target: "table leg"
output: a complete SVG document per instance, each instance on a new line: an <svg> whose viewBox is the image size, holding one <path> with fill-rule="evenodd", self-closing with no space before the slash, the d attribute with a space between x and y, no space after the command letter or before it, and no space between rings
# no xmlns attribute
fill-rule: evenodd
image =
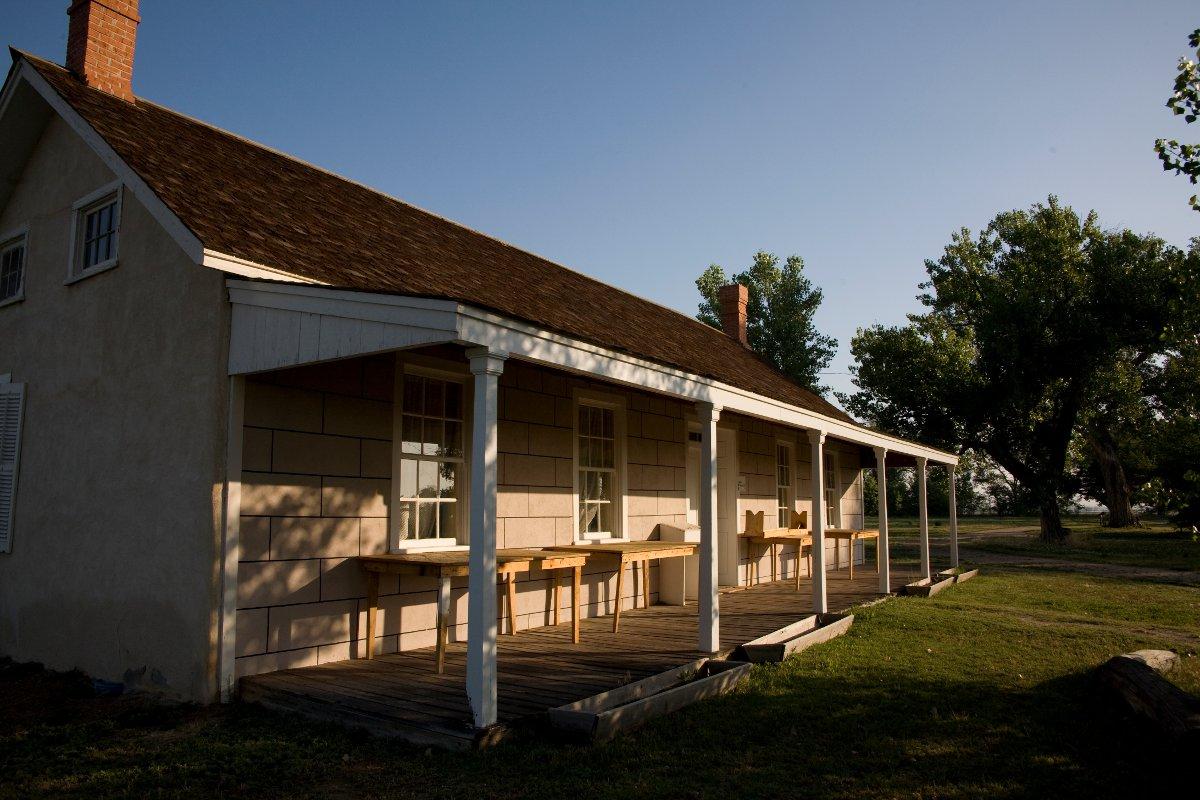
<svg viewBox="0 0 1200 800"><path fill-rule="evenodd" d="M840 571L840 541L836 538L834 539L835 545L835 571Z"/></svg>
<svg viewBox="0 0 1200 800"><path fill-rule="evenodd" d="M851 537L849 541L849 577L852 582L854 575L855 549L855 538Z"/></svg>
<svg viewBox="0 0 1200 800"><path fill-rule="evenodd" d="M552 573L553 589L553 601L554 605L553 614L553 624L557 627L560 623L561 591L561 576L557 570Z"/></svg>
<svg viewBox="0 0 1200 800"><path fill-rule="evenodd" d="M803 554L804 544L798 544L796 551L795 578L795 585L796 591L800 591L801 584L800 563Z"/></svg>
<svg viewBox="0 0 1200 800"><path fill-rule="evenodd" d="M625 563L621 562L618 569L616 584L616 604L613 622L613 632L617 634L619 627L619 621L622 603L623 581L623 576L625 569Z"/></svg>
<svg viewBox="0 0 1200 800"><path fill-rule="evenodd" d="M445 656L448 636L447 631L450 608L451 586L451 578L442 576L439 583L437 614L436 668L438 674L442 674L444 670Z"/></svg>
<svg viewBox="0 0 1200 800"><path fill-rule="evenodd" d="M510 572L506 577L508 613L509 621L509 635L515 635L517 630L516 625L516 613L515 609L516 603L515 574Z"/></svg>
<svg viewBox="0 0 1200 800"><path fill-rule="evenodd" d="M649 573L650 560L642 561L640 567L642 574L642 582L643 608L649 608L650 604Z"/></svg>
<svg viewBox="0 0 1200 800"><path fill-rule="evenodd" d="M581 578L582 567L578 566L573 568L572 582L573 580L572 593L572 625L573 643L578 644L580 640L580 615L579 602Z"/></svg>
<svg viewBox="0 0 1200 800"><path fill-rule="evenodd" d="M777 557L777 545L772 544L770 549L771 559L771 579L773 584L777 579L776 563Z"/></svg>
<svg viewBox="0 0 1200 800"><path fill-rule="evenodd" d="M367 615L366 650L365 658L372 659L377 619L379 573L373 571L368 573Z"/></svg>

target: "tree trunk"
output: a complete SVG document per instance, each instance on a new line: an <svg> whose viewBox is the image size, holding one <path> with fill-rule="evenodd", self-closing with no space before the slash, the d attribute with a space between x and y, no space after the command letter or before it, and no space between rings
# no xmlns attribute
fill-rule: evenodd
<svg viewBox="0 0 1200 800"><path fill-rule="evenodd" d="M1067 530L1063 527L1056 493L1052 492L1044 492L1039 500L1041 539L1047 542L1058 543L1064 541L1067 536Z"/></svg>
<svg viewBox="0 0 1200 800"><path fill-rule="evenodd" d="M1134 526L1135 522L1132 507L1132 491L1114 445L1107 433L1097 432L1088 436L1088 442L1095 456L1105 487L1105 504L1110 512L1106 523L1108 527L1121 528Z"/></svg>

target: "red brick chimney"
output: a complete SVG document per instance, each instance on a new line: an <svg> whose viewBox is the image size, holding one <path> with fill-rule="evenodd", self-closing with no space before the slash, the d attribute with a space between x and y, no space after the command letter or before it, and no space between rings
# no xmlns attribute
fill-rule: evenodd
<svg viewBox="0 0 1200 800"><path fill-rule="evenodd" d="M722 327L726 334L740 343L744 346L748 346L747 329L747 317L748 291L747 287L741 284L730 284L719 288L719 298Z"/></svg>
<svg viewBox="0 0 1200 800"><path fill-rule="evenodd" d="M74 0L68 9L69 29L66 66L88 85L129 101L133 102L132 79L137 26L140 20L137 0Z"/></svg>

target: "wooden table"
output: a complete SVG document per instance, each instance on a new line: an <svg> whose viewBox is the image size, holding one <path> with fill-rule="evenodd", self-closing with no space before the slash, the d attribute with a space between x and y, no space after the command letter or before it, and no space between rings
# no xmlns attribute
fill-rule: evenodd
<svg viewBox="0 0 1200 800"><path fill-rule="evenodd" d="M618 632L622 601L623 577L627 565L636 563L641 564L643 605L649 607L649 562L653 560L682 557L693 555L698 547L695 543L679 543L655 541L643 541L641 542L583 543L574 545L555 547L550 549L570 553L612 557L618 560L617 574L616 605L613 622L613 633ZM636 608L637 599L635 590L634 597L634 607Z"/></svg>
<svg viewBox="0 0 1200 800"><path fill-rule="evenodd" d="M377 619L379 575L384 574L415 574L439 579L437 609L436 654L437 673L442 673L444 669L452 578L469 575L469 552L464 550L385 554L357 557L368 577L366 658L372 658ZM506 581L509 628L509 635L516 633L515 576L532 568L550 569L573 568L575 573L575 595L577 599L581 569L587 555L567 556L555 551L528 549L498 549L497 554L497 574ZM573 641L579 642L578 602L576 598L573 608ZM555 583L555 601L559 599L557 577ZM558 623L558 611L556 607L554 622Z"/></svg>
<svg viewBox="0 0 1200 800"><path fill-rule="evenodd" d="M498 556L515 558L528 557L533 568L550 572L570 569L572 574L572 640L577 644L580 640L580 627L579 600L582 568L587 561L588 555L584 553L568 553L554 549L538 549L507 548L498 550ZM561 594L560 575L554 575L551 580L553 581L553 624L557 626L560 622ZM511 633L515 633L515 618L511 612L515 604L515 588L510 576L508 583Z"/></svg>
<svg viewBox="0 0 1200 800"><path fill-rule="evenodd" d="M746 540L750 544L771 548L771 579L773 583L776 579L776 547L780 544L796 544L798 560L805 546L809 547L808 562L810 576L812 569L812 557L811 553L812 539L810 531L801 529L779 528L760 532L749 531L739 534L739 538ZM750 572L748 576L748 585L755 585L759 582L758 559L751 553ZM797 592L800 588L800 574L797 562L795 581Z"/></svg>
<svg viewBox="0 0 1200 800"><path fill-rule="evenodd" d="M850 542L849 577L852 581L854 577L854 543L859 540L879 539L879 530L858 530L850 529L830 528L825 530L824 534L827 539L832 539L836 541L846 540ZM835 547L835 569L840 569L840 547ZM881 554L877 545L875 564L877 573L879 572Z"/></svg>

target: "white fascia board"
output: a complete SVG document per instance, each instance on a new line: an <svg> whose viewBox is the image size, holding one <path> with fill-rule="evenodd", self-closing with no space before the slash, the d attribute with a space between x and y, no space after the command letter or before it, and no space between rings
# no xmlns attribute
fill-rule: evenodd
<svg viewBox="0 0 1200 800"><path fill-rule="evenodd" d="M438 329L446 331L448 341L454 341L455 320L461 306L454 301L309 286L228 279L226 283L232 303L243 305L317 314L324 316Z"/></svg>
<svg viewBox="0 0 1200 800"><path fill-rule="evenodd" d="M97 155L103 162L149 211L156 220L179 245L191 260L198 264L202 263L203 249L201 242L195 235L139 176L78 113L55 90L28 62L22 59L14 84L18 80L24 80L37 91L50 106Z"/></svg>
<svg viewBox="0 0 1200 800"><path fill-rule="evenodd" d="M282 270L277 269L238 257L204 248L202 254L201 265L214 269L252 279L280 280L313 285L329 285L325 282L319 281Z"/></svg>
<svg viewBox="0 0 1200 800"><path fill-rule="evenodd" d="M687 400L712 403L716 407L783 424L813 430L820 430L831 436L869 447L882 447L893 452L922 457L944 464L957 464L959 456L885 434L864 429L840 420L719 382L622 353L582 342L469 306L462 306L459 319L459 334L463 342L483 344L509 352L512 356L591 375Z"/></svg>

